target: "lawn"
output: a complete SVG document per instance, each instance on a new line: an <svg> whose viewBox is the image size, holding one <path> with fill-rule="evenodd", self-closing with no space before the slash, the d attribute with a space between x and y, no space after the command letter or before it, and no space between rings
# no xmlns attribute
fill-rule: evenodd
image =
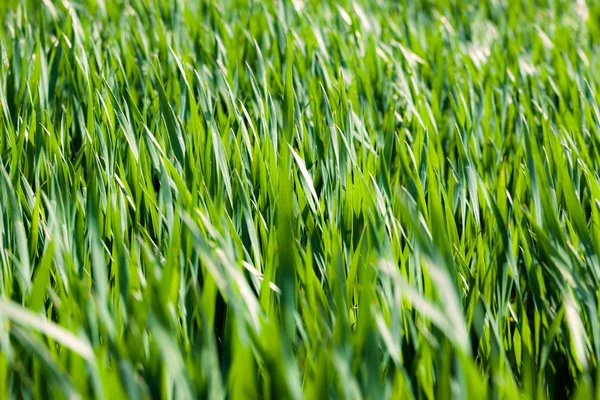
<svg viewBox="0 0 600 400"><path fill-rule="evenodd" d="M600 3L592 0L336 0L3 0L0 5L0 393L1 399L253 399L396 399L597 398L600 394L600 33Z"/></svg>

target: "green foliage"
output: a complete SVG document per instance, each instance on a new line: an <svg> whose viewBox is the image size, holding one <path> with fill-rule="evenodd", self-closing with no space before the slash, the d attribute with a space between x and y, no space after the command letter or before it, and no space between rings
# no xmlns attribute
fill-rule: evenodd
<svg viewBox="0 0 600 400"><path fill-rule="evenodd" d="M0 378L0 398L96 398L100 399L283 398L588 398L600 395L600 292L600 40L600 8L594 1L540 0L479 1L305 0L63 0L13 0L0 3Z"/></svg>

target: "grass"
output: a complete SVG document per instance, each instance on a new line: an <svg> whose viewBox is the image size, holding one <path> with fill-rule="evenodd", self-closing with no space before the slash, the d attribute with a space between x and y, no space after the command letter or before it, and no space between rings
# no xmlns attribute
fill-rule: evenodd
<svg viewBox="0 0 600 400"><path fill-rule="evenodd" d="M600 51L600 8L594 1L540 0L418 0L398 3L390 0L320 1L202 0L9 0L0 4L0 363L0 398L96 398L100 399L283 398L592 398L600 395L600 291Z"/></svg>

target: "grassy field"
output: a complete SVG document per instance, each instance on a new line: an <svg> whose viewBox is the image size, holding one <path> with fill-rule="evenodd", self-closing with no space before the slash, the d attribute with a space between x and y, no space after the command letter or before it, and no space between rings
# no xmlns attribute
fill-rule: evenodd
<svg viewBox="0 0 600 400"><path fill-rule="evenodd" d="M3 0L0 8L0 399L141 399L510 398L593 398L600 395L600 105L600 3L595 1L539 0L340 0L335 2L312 0Z"/></svg>

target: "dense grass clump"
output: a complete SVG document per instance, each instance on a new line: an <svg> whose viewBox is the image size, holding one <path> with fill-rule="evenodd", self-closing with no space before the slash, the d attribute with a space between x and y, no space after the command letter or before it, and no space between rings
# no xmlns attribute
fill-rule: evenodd
<svg viewBox="0 0 600 400"><path fill-rule="evenodd" d="M0 399L85 398L112 399L281 398L534 398L600 395L600 291L600 5L592 0L419 0L400 2L389 0L223 0L9 0L0 6Z"/></svg>

